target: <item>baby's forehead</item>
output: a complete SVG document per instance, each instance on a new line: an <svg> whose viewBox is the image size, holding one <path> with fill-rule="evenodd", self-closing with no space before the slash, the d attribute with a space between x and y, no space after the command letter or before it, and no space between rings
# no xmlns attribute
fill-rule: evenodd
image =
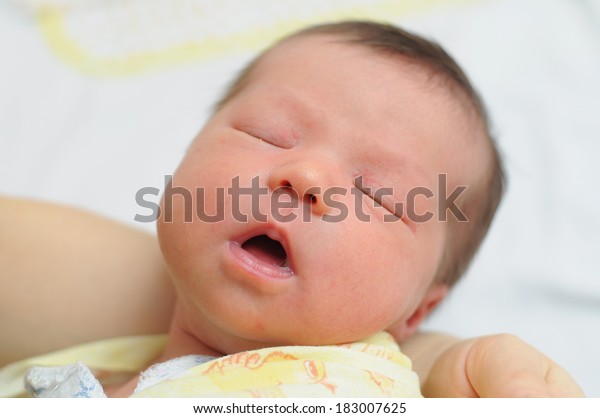
<svg viewBox="0 0 600 418"><path fill-rule="evenodd" d="M377 104L369 100L370 92L365 92L363 100L358 102L358 119L365 119L372 114L378 133L393 130L412 136L417 136L429 129L428 139L433 147L441 149L448 148L448 152L440 152L439 162L449 163L461 159L466 166L471 165L469 161L457 155L456 144L461 149L470 148L484 137L484 124L465 92L451 78L421 61L351 42L345 36L335 35L310 34L292 37L281 42L254 61L235 84L237 91L231 91L236 95L265 97L259 108L265 103L276 103L279 112L288 111L294 112L303 106L296 106L297 100L292 91L300 95L310 92L319 83L340 83L342 89L341 94L351 94L358 87L350 83L366 83L374 89L381 89L393 101L400 103L404 108L399 110L384 106L373 108ZM373 73L373 66L354 65L351 72L346 72L345 63L370 63L384 61L382 74ZM343 112L344 102L339 106L325 106L318 109L308 109L307 114L312 110L334 116ZM327 67L324 61L338 59L327 55L340 54L341 47L345 61L340 61L339 68L334 66ZM369 153L390 160L392 156L382 147ZM396 80L405 80L401 87L415 91L399 91L391 86ZM475 158L486 157L482 147L475 147ZM352 77L343 85L343 79L349 73ZM293 77L294 74L308 76L303 78ZM316 107L313 102L306 107ZM382 140L390 138L382 134ZM379 86L377 78L382 78ZM419 119L420 127L415 119Z"/></svg>
<svg viewBox="0 0 600 418"><path fill-rule="evenodd" d="M293 51L294 56L303 58L297 64L299 69L310 64L310 59L320 55L324 46L339 47L355 51L354 56L355 61L366 60L371 60L375 57L380 58L386 58L392 61L396 61L406 67L401 70L406 73L413 73L417 79L420 75L424 80L431 78L439 73L432 66L406 55L398 53L390 53L367 43L361 43L345 34L330 34L309 33L305 34L298 34L281 40L255 58L251 66L251 70L248 74L261 72L261 62L269 61L272 56L284 54Z"/></svg>
<svg viewBox="0 0 600 418"><path fill-rule="evenodd" d="M293 51L294 56L303 58L296 62L296 71L301 72L310 65L311 59L316 57L320 52L317 47L329 45L341 45L345 48L355 50L354 58L357 62L362 60L385 59L397 67L399 77L411 77L416 84L421 84L424 99L438 100L437 94L462 106L461 110L476 118L481 118L477 104L470 95L470 85L468 93L460 84L455 81L455 75L446 72L434 60L431 62L395 51L391 52L368 43L357 42L354 38L344 34L309 34L299 34L283 39L261 54L241 73L234 85L239 85L239 92L243 86L247 86L254 78L258 78L265 70L265 62L271 64L281 62L270 58L274 55L280 55ZM365 78L373 78L373 73L361 74L359 70L357 73ZM298 44L303 44L305 48L298 48Z"/></svg>

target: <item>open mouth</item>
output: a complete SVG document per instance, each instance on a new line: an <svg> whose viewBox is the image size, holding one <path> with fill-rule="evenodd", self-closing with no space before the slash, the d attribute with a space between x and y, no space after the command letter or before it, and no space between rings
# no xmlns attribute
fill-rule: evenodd
<svg viewBox="0 0 600 418"><path fill-rule="evenodd" d="M243 274L238 276L251 279L250 283L259 283L261 289L277 289L279 285L273 283L279 283L295 277L294 264L283 232L271 228L267 230L258 231L252 236L247 235L236 240L229 241L229 252L235 265L250 274ZM275 286L274 288L268 286Z"/></svg>
<svg viewBox="0 0 600 418"><path fill-rule="evenodd" d="M263 234L252 237L241 244L241 247L259 260L269 265L286 268L288 267L287 254L284 248L280 242Z"/></svg>

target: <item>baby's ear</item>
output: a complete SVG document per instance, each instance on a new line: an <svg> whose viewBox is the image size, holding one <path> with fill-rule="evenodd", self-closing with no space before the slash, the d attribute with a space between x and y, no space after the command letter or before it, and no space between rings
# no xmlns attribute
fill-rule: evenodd
<svg viewBox="0 0 600 418"><path fill-rule="evenodd" d="M420 324L427 316L444 298L448 292L448 285L441 283L433 283L426 292L421 302L409 318L403 323L396 324L392 329L388 330L395 338L399 342L404 341L414 334Z"/></svg>

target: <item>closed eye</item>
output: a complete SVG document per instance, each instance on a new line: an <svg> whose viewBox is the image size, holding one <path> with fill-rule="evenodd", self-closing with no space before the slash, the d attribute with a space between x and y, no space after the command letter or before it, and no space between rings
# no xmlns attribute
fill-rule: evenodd
<svg viewBox="0 0 600 418"><path fill-rule="evenodd" d="M240 132L244 133L244 134L252 139L259 140L257 141L264 142L268 142L264 140L262 136L258 135L247 130L243 130L239 129Z"/></svg>
<svg viewBox="0 0 600 418"><path fill-rule="evenodd" d="M269 134L269 135L263 133L253 129L245 128L241 129L237 127L237 130L245 134L255 140L260 142L280 148L286 149L290 148L286 142L278 137L279 136Z"/></svg>
<svg viewBox="0 0 600 418"><path fill-rule="evenodd" d="M358 178L355 183L355 187L362 193L369 198L375 202L375 206L381 207L394 216L402 221L402 214L397 213L393 208L391 208L389 203L384 204L383 199L384 196L393 196L393 188L383 188L373 189L369 187L364 186Z"/></svg>

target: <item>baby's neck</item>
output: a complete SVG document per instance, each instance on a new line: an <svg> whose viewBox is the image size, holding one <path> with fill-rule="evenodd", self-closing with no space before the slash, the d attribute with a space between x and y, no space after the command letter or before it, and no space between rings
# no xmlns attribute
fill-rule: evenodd
<svg viewBox="0 0 600 418"><path fill-rule="evenodd" d="M175 358L187 355L206 355L216 357L222 356L223 354L212 348L182 327L179 323L174 320L172 323L169 331L168 342L163 352L156 362L163 362Z"/></svg>
<svg viewBox="0 0 600 418"><path fill-rule="evenodd" d="M152 361L147 367L157 363L161 363L176 358L187 355L206 355L216 357L222 356L223 354L210 347L194 335L188 332L177 318L177 309L170 327L167 344L161 355ZM139 374L124 384L104 388L108 397L128 397L132 395L137 385L139 378Z"/></svg>

